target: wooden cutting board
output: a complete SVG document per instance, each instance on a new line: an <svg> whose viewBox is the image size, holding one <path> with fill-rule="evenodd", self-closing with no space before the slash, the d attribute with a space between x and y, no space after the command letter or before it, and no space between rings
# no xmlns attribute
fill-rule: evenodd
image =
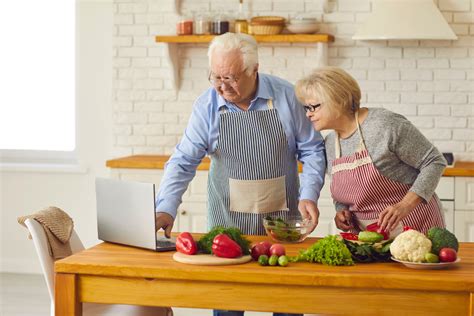
<svg viewBox="0 0 474 316"><path fill-rule="evenodd" d="M173 259L178 262L186 264L199 265L233 265L246 263L252 260L250 255L238 257L239 258L223 258L208 254L187 255L179 252L174 252Z"/></svg>

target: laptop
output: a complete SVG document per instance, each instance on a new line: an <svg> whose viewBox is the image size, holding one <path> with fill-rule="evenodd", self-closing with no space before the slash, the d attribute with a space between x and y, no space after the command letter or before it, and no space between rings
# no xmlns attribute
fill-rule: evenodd
<svg viewBox="0 0 474 316"><path fill-rule="evenodd" d="M149 249L156 251L168 251L175 250L175 238L168 239L163 235L156 233L155 220L155 185L151 183L132 182L106 178L96 178L96 197L98 232L98 238L103 241Z"/></svg>

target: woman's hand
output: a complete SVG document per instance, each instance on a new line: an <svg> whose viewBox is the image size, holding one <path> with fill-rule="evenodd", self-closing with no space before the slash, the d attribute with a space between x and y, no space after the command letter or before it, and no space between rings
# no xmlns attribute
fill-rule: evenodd
<svg viewBox="0 0 474 316"><path fill-rule="evenodd" d="M352 215L350 211L346 209L338 211L337 212L334 219L337 228L338 228L343 231L347 231L351 229L352 228L354 228L352 220Z"/></svg>
<svg viewBox="0 0 474 316"><path fill-rule="evenodd" d="M422 200L419 196L412 192L408 192L401 202L394 205L389 206L379 214L378 225L380 226L380 230L383 230L388 232L394 230L404 218L406 218L410 213Z"/></svg>
<svg viewBox="0 0 474 316"><path fill-rule="evenodd" d="M311 221L312 226L310 229L311 232L315 229L318 223L319 217L319 210L315 202L311 200L304 199L299 201L298 207L299 211L301 214L303 219L310 219Z"/></svg>

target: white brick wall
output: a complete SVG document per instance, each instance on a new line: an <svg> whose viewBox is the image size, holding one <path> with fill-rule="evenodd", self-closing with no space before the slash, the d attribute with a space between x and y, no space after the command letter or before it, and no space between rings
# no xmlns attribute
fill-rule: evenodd
<svg viewBox="0 0 474 316"><path fill-rule="evenodd" d="M251 16L270 14L290 17L302 11L321 20L321 30L333 34L337 40L329 45L329 64L344 68L358 80L363 91L363 102L371 107L383 107L407 116L441 151L453 151L457 159L474 159L474 0L439 0L435 1L459 38L457 41L353 41L351 37L359 24L366 19L371 9L371 0L329 0L327 13L323 12L321 0L261 0L257 1L244 1L244 8ZM192 109L193 100L207 88L207 44L188 44L179 46L181 91L173 91L169 75L169 65L165 57L165 46L154 42L155 35L173 35L179 17L173 11L174 0L115 0L115 31L113 65L114 69L114 128L116 155L148 153L169 154L181 137ZM284 77L293 82L308 72L317 52L313 44L291 44L278 43L260 45L260 71ZM209 12L223 10L233 15L238 9L238 0L181 0L181 9L185 15L202 10Z"/></svg>

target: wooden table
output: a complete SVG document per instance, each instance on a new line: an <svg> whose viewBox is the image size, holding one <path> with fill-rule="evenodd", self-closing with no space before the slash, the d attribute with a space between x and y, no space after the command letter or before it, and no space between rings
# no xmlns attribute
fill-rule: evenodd
<svg viewBox="0 0 474 316"><path fill-rule="evenodd" d="M160 253L107 243L102 243L94 247L57 262L55 291L56 315L73 316L82 314L82 302L107 303L218 309L357 315L473 315L474 295L474 243L462 243L458 252L462 260L457 266L444 270L413 270L396 263L358 264L354 266L336 267L305 263L292 263L287 267L261 267L255 262L232 266L195 266L173 262L172 252ZM300 244L285 246L291 256L316 241L311 238ZM251 237L253 241L266 237Z"/></svg>

